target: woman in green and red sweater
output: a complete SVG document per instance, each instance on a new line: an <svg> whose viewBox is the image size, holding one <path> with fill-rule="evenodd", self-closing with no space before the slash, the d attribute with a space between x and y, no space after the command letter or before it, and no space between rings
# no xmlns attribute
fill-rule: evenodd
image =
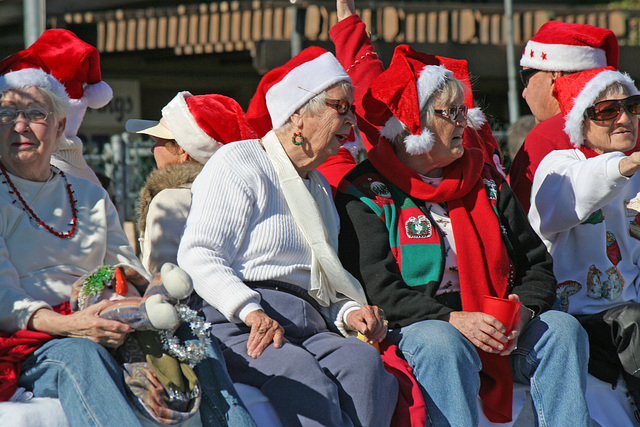
<svg viewBox="0 0 640 427"><path fill-rule="evenodd" d="M507 184L493 167L486 165L481 150L463 147L464 130L468 122L464 86L448 68L456 61L419 53L406 46L398 46L389 68L373 79L363 99L361 115L375 126L383 126L367 160L350 172L340 184L336 200L341 219L340 256L346 268L362 282L370 302L384 309L391 329L387 338L401 349L422 388L427 408L427 419L435 425L477 425L476 395L480 392L486 416L493 422L505 422L511 419L512 380L530 385L539 421L557 425L589 425L589 418L584 397L587 360L586 335L575 320L561 312L549 311L555 299L555 285L550 258L540 239L536 236ZM480 312L482 295L492 295L522 301L520 320L510 334L495 317Z"/></svg>

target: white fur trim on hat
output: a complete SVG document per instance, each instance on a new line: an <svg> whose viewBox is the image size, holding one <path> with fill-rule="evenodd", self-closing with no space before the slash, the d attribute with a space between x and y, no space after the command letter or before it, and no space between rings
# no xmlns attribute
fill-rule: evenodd
<svg viewBox="0 0 640 427"><path fill-rule="evenodd" d="M598 74L587 83L576 98L570 111L565 117L565 122L564 131L568 136L573 145L577 147L583 144L583 126L586 109L591 106L601 93L608 87L617 81L629 90L629 95L635 95L639 93L635 86L633 81L628 74L610 70L606 70Z"/></svg>
<svg viewBox="0 0 640 427"><path fill-rule="evenodd" d="M222 144L211 137L199 126L190 111L187 104L186 99L194 95L187 91L183 91L178 93L162 110L162 115L166 122L169 129L177 142L191 158L202 164L206 163L208 160Z"/></svg>
<svg viewBox="0 0 640 427"><path fill-rule="evenodd" d="M289 71L286 76L277 83L270 87L265 96L266 104L274 129L279 128L301 107L312 98L337 83L343 81L351 83L351 79L335 57L329 51L309 61L301 64Z"/></svg>
<svg viewBox="0 0 640 427"><path fill-rule="evenodd" d="M426 128L422 128L420 135L409 135L404 138L404 141L407 153L414 155L422 154L430 151L433 147L435 140L433 133ZM409 130L397 117L393 116L387 120L384 126L380 128L380 135L390 141L400 134Z"/></svg>
<svg viewBox="0 0 640 427"><path fill-rule="evenodd" d="M83 89L84 93L83 98L87 100L87 106L93 109L98 109L103 107L109 103L113 97L113 91L111 87L104 81L99 82L94 84L89 84L85 85Z"/></svg>
<svg viewBox="0 0 640 427"><path fill-rule="evenodd" d="M411 155L417 155L429 152L433 147L435 141L435 137L431 131L424 127L419 135L409 135L403 139L405 144L407 153Z"/></svg>
<svg viewBox="0 0 640 427"><path fill-rule="evenodd" d="M27 87L36 86L46 88L55 94L64 101L68 107L69 98L63 85L56 79L52 75L47 73L42 70L34 68L27 68L7 73L1 76L0 77L0 92L12 89L22 89Z"/></svg>
<svg viewBox="0 0 640 427"><path fill-rule="evenodd" d="M520 61L520 66L547 71L565 71L572 72L607 66L606 52L602 49L596 48L589 46L579 46L563 44L547 44L529 40L526 46Z"/></svg>
<svg viewBox="0 0 640 427"><path fill-rule="evenodd" d="M468 125L470 125L473 129L478 130L482 128L482 127L487 121L486 117L483 112L480 108L473 108L468 110L467 115L467 119Z"/></svg>

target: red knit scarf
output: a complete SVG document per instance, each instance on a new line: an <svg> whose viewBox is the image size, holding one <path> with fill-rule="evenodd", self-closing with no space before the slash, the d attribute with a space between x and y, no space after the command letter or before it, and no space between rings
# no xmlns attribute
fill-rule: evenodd
<svg viewBox="0 0 640 427"><path fill-rule="evenodd" d="M426 184L416 172L400 161L396 155L390 142L381 137L377 144L369 151L368 157L372 164L382 175L407 194L417 199L434 203L446 202L449 208L457 254L462 304L466 312L482 311L482 295L506 297L510 264L502 238L500 225L487 196L483 181L484 160L481 150L468 147L461 158L443 169L443 181L436 187ZM511 420L512 398L512 376L508 357L478 351L483 367L480 392L485 415L492 422L507 422ZM492 175L486 178L500 179Z"/></svg>
<svg viewBox="0 0 640 427"><path fill-rule="evenodd" d="M26 330L21 330L14 333L0 332L0 402L7 401L12 397L16 390L21 368L21 363L25 360L36 350L48 341L57 337L45 333ZM63 314L71 314L69 302L64 302L52 308L57 312Z"/></svg>

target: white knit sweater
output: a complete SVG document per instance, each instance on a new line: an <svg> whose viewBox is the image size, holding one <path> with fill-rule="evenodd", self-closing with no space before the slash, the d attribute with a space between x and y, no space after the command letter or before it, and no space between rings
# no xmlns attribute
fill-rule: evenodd
<svg viewBox="0 0 640 427"><path fill-rule="evenodd" d="M260 295L246 286L243 281L280 280L308 290L311 264L311 251L290 212L280 188L272 164L257 140L248 140L222 146L207 163L192 185L192 205L178 253L178 264L191 275L196 292L230 321L242 321L249 312L259 308ZM351 300L345 300L324 310L323 315L336 323L339 328L344 326L344 316L349 309L359 305Z"/></svg>
<svg viewBox="0 0 640 427"><path fill-rule="evenodd" d="M54 236L24 213L21 205L9 191L9 186L0 174L0 330L12 332L25 329L30 316L39 308L52 306L69 300L72 284L79 278L104 264L126 264L145 274L144 268L134 253L121 226L117 212L104 189L88 180L67 175L67 179L74 193L77 209L77 230L71 238L65 239ZM12 181L29 206L43 222L60 232L69 232L72 214L65 183L57 171L49 183L29 181L10 175ZM47 186L36 202L32 201L43 185Z"/></svg>
<svg viewBox="0 0 640 427"><path fill-rule="evenodd" d="M638 290L640 274L640 241L638 233L640 217L640 172L630 178L620 175L619 163L625 154L618 152L607 153L588 159L577 149L554 151L547 155L540 164L534 176L529 217L532 227L541 237L553 257L554 270L557 280L558 307L573 314L593 314L623 303L638 300Z"/></svg>

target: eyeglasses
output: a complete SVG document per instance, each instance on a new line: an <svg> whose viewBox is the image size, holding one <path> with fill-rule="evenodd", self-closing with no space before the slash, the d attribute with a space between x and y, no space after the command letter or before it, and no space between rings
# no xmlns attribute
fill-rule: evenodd
<svg viewBox="0 0 640 427"><path fill-rule="evenodd" d="M51 113L37 108L24 109L0 108L0 123L6 124L15 122L21 113L22 113L28 122L32 123L44 123L47 119Z"/></svg>
<svg viewBox="0 0 640 427"><path fill-rule="evenodd" d="M528 88L527 87L531 78L537 73L541 71L541 70L536 69L532 68L527 68L529 69L523 69L519 71L519 74L524 87L524 88Z"/></svg>
<svg viewBox="0 0 640 427"><path fill-rule="evenodd" d="M344 100L330 99L323 100L325 104L333 108L341 115L346 115L350 109L354 116L356 112L355 105L351 104L347 101ZM315 92L300 86L298 88L313 94L319 97L319 94Z"/></svg>
<svg viewBox="0 0 640 427"><path fill-rule="evenodd" d="M607 100L599 102L587 108L585 112L586 116L590 119L597 122L603 122L617 118L621 112L622 108L630 114L636 115L640 114L640 95L634 95L624 99L618 100Z"/></svg>
<svg viewBox="0 0 640 427"><path fill-rule="evenodd" d="M461 115L466 119L468 110L468 108L465 104L457 107L451 107L447 109L434 109L434 112L450 120L456 122Z"/></svg>
<svg viewBox="0 0 640 427"><path fill-rule="evenodd" d="M327 105L333 108L337 111L339 115L343 115L347 114L350 109L355 116L356 110L355 105L350 103L345 100L327 99L323 101Z"/></svg>

